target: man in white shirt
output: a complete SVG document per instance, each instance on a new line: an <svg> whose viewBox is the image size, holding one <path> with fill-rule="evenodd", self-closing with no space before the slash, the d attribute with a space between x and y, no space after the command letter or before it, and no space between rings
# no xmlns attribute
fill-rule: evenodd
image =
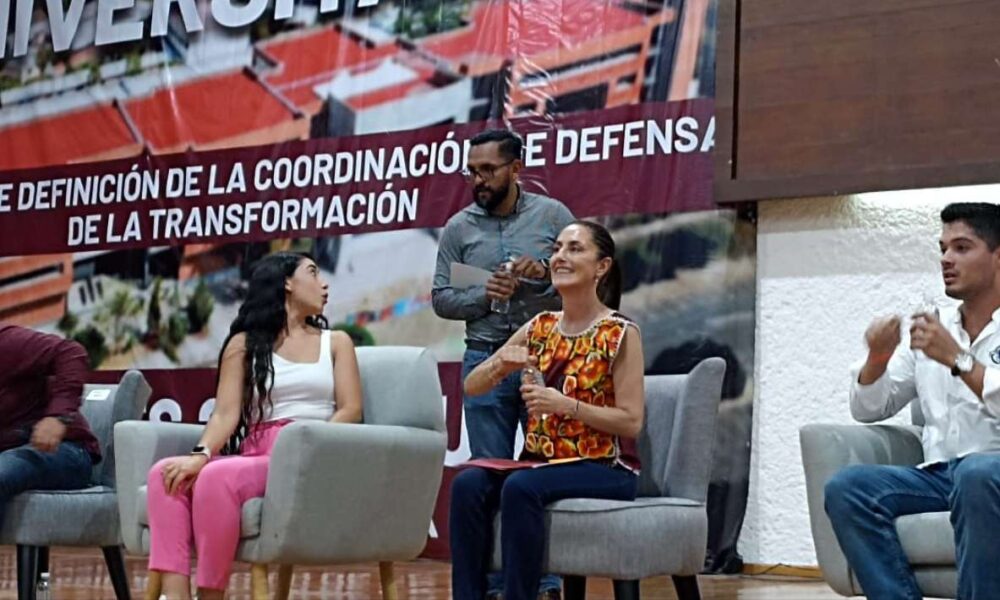
<svg viewBox="0 0 1000 600"><path fill-rule="evenodd" d="M897 516L950 510L955 536L959 582L958 599L972 600L1000 598L1000 569L992 555L1000 538L1000 206L982 203L951 204L942 211L941 264L946 295L963 302L957 307L913 315L908 346L901 344L901 318L894 316L873 321L865 335L869 351L866 361L855 369L850 401L852 416L861 422L876 422L893 416L911 401L918 401L926 422L921 436L926 462L918 467L879 465L856 465L843 469L826 484L825 505L841 547L868 598L911 599L923 598L893 525Z"/></svg>

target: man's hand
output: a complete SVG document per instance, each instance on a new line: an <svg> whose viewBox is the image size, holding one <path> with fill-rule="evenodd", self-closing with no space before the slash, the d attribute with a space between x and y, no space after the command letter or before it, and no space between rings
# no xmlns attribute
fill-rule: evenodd
<svg viewBox="0 0 1000 600"><path fill-rule="evenodd" d="M517 277L536 280L546 279L547 271L540 261L535 260L528 256L522 256L513 262L513 274Z"/></svg>
<svg viewBox="0 0 1000 600"><path fill-rule="evenodd" d="M886 363L901 341L901 322L899 316L892 316L876 319L865 332L865 340L869 348L870 355L879 358L883 358Z"/></svg>
<svg viewBox="0 0 1000 600"><path fill-rule="evenodd" d="M935 315L928 313L920 313L913 316L913 323L910 330L911 340L910 346L914 350L920 350L928 357L949 368L954 366L955 361L961 351L961 347L939 321Z"/></svg>
<svg viewBox="0 0 1000 600"><path fill-rule="evenodd" d="M54 417L45 417L37 422L34 426L30 442L35 448L42 451L51 453L56 451L62 440L66 432L66 426L61 421Z"/></svg>
<svg viewBox="0 0 1000 600"><path fill-rule="evenodd" d="M516 277L513 272L508 272L498 268L491 276L486 284L486 294L488 299L493 300L502 300L510 298L514 293L518 284Z"/></svg>
<svg viewBox="0 0 1000 600"><path fill-rule="evenodd" d="M869 352L866 362L858 376L858 382L863 385L870 385L880 378L885 372L890 359L901 339L901 321L897 315L875 319L865 332L865 341L869 348Z"/></svg>

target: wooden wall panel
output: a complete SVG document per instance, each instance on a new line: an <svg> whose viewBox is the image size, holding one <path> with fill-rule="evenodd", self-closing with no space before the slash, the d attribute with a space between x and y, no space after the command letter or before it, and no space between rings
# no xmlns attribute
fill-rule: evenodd
<svg viewBox="0 0 1000 600"><path fill-rule="evenodd" d="M996 0L721 0L718 56L716 188L719 201L727 201L992 182L1000 181L1000 3Z"/></svg>

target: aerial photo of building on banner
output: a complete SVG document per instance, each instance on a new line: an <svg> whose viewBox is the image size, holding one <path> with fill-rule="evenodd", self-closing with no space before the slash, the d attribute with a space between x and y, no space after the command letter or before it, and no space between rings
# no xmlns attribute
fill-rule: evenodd
<svg viewBox="0 0 1000 600"><path fill-rule="evenodd" d="M487 127L509 126L526 138L524 188L560 199L576 217L598 219L613 231L626 275L622 310L642 326L647 373L684 373L703 356L724 356L728 364L713 497L709 568L732 568L746 494L754 345L755 227L751 216L717 208L712 197L711 155L714 144L715 26L718 0L303 0L262 3L137 0L127 9L110 10L105 2L63 3L62 14L18 0L0 20L5 45L0 56L0 319L75 338L85 347L100 376L111 378L123 369L141 368L155 387L149 417L197 422L210 410L218 351L246 291L247 274L254 261L277 248L312 252L331 288L325 315L332 327L348 330L359 345L426 345L440 362L450 432L448 466L467 458L457 369L465 348L463 322L439 319L431 308L431 285L441 226L473 198L462 175L468 139ZM445 505L439 505L428 555L444 556Z"/></svg>

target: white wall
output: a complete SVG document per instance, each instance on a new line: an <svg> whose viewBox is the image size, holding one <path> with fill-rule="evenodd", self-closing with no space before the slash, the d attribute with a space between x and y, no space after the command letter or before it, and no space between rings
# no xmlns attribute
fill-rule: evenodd
<svg viewBox="0 0 1000 600"><path fill-rule="evenodd" d="M907 314L920 304L926 291L944 299L938 263L939 210L947 203L958 201L1000 201L1000 185L870 194L847 197L759 202L756 380L749 502L739 549L746 563L767 564L815 565L797 432L803 424L818 422L851 423L847 405L850 364L864 356L863 332L873 317L891 312Z"/></svg>

